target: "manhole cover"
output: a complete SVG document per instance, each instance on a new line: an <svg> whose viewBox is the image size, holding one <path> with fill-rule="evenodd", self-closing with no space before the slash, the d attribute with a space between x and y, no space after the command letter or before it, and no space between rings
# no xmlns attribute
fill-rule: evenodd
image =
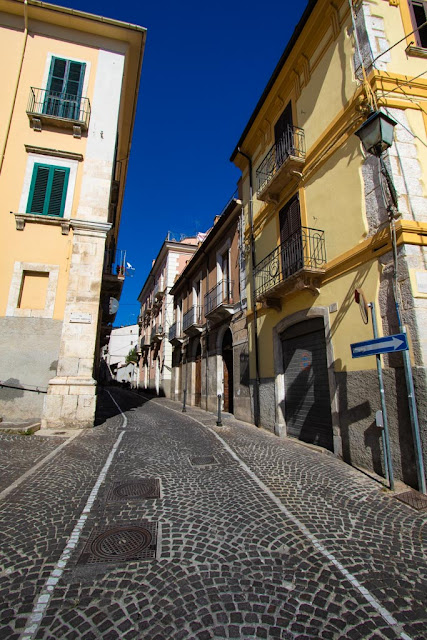
<svg viewBox="0 0 427 640"><path fill-rule="evenodd" d="M160 498L160 483L159 479L151 478L143 478L136 480L130 480L126 482L117 483L110 488L107 495L107 501L123 501L131 499L151 499Z"/></svg>
<svg viewBox="0 0 427 640"><path fill-rule="evenodd" d="M194 465L196 466L200 466L211 465L216 463L216 459L212 456L196 456L190 458L190 462Z"/></svg>
<svg viewBox="0 0 427 640"><path fill-rule="evenodd" d="M417 510L427 510L427 496L415 490L412 490L407 492L396 495L395 498L399 500Z"/></svg>
<svg viewBox="0 0 427 640"><path fill-rule="evenodd" d="M144 521L137 525L133 524L125 524L101 528L97 527L93 529L81 555L77 564L107 563L156 558L157 531L157 524L152 522Z"/></svg>

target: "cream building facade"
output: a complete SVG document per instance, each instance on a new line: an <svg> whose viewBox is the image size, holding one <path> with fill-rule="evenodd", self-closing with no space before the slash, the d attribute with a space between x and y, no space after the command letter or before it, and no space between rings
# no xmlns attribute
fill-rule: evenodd
<svg viewBox="0 0 427 640"><path fill-rule="evenodd" d="M248 323L255 422L281 436L290 436L330 450L352 464L386 475L383 459L383 430L376 423L376 413L381 407L375 356L353 359L350 344L373 339L370 303L375 305L379 336L397 334L406 326L410 343L411 372L414 379L418 428L412 419L402 352L385 356L383 365L389 424L391 454L395 476L421 489L419 452L426 462L427 443L426 406L427 328L426 247L427 227L427 81L425 74L427 51L427 32L417 30L426 19L426 3L404 0L373 0L347 1L310 0L230 159L242 170L248 265ZM355 133L374 108L395 119L394 142L380 165L379 158L364 153ZM393 182L397 193L397 206L393 206Z"/></svg>
<svg viewBox="0 0 427 640"><path fill-rule="evenodd" d="M144 28L31 0L0 0L0 48L4 61L4 83L0 105L0 259L2 276L0 284L0 347L2 355L0 367L0 415L11 420L41 419L43 427L87 427L93 424L96 396L95 363L102 338L102 326L110 322L108 304L110 297L119 298L124 276L124 264L115 264L116 246L146 33Z"/></svg>
<svg viewBox="0 0 427 640"><path fill-rule="evenodd" d="M139 356L138 386L160 395L170 397L171 391L172 363L172 347L168 340L169 329L173 322L173 297L170 292L177 277L182 271L196 251L199 243L198 237L188 237L178 241L171 238L169 233L157 256L153 261L152 267L142 288L138 300L141 304L139 317L140 331L138 350Z"/></svg>

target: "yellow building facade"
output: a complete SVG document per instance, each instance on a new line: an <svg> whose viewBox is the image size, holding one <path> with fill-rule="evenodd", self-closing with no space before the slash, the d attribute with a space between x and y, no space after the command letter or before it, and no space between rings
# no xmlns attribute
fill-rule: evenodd
<svg viewBox="0 0 427 640"><path fill-rule="evenodd" d="M47 427L79 427L92 425L95 411L96 385L94 363L103 335L103 326L111 321L108 304L111 297L119 298L124 276L123 264L115 265L116 246L146 33L143 28L72 10L30 0L0 0L0 50L3 55L5 76L0 104L0 260L2 276L0 280L0 414L5 421L39 420Z"/></svg>
<svg viewBox="0 0 427 640"><path fill-rule="evenodd" d="M318 1L310 1L230 159L242 170L246 224L246 249L253 270L248 273L250 309L248 317L255 422L281 435L287 435L330 450L352 464L384 474L382 428L376 424L376 413L381 407L375 356L353 359L350 344L374 338L369 303L373 302L380 336L399 333L402 323L407 327L422 449L427 452L426 401L427 329L427 274L426 270L427 190L427 79L426 75L427 35L416 29L421 25L425 3L404 0ZM401 352L384 357L384 375L394 474L413 486L420 484ZM383 156L384 170L377 157L364 153L355 132L374 108L395 119L394 144ZM392 249L393 227L395 231L397 259L395 266ZM397 207L391 212L393 184L397 195ZM401 316L401 325L396 312L396 296Z"/></svg>

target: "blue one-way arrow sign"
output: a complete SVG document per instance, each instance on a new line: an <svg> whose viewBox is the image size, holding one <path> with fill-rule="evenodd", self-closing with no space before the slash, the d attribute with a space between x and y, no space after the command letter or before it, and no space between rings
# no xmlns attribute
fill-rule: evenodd
<svg viewBox="0 0 427 640"><path fill-rule="evenodd" d="M396 335L387 336L362 342L351 344L352 357L354 358L391 352L395 352L404 350L408 350L407 334L394 334Z"/></svg>

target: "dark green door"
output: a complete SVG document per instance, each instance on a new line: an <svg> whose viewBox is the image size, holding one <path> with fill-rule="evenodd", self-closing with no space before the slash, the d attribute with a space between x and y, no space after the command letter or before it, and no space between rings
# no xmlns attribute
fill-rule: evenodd
<svg viewBox="0 0 427 640"><path fill-rule="evenodd" d="M85 67L84 63L53 57L51 63L48 83L43 112L50 115L68 119L79 120L81 99Z"/></svg>

